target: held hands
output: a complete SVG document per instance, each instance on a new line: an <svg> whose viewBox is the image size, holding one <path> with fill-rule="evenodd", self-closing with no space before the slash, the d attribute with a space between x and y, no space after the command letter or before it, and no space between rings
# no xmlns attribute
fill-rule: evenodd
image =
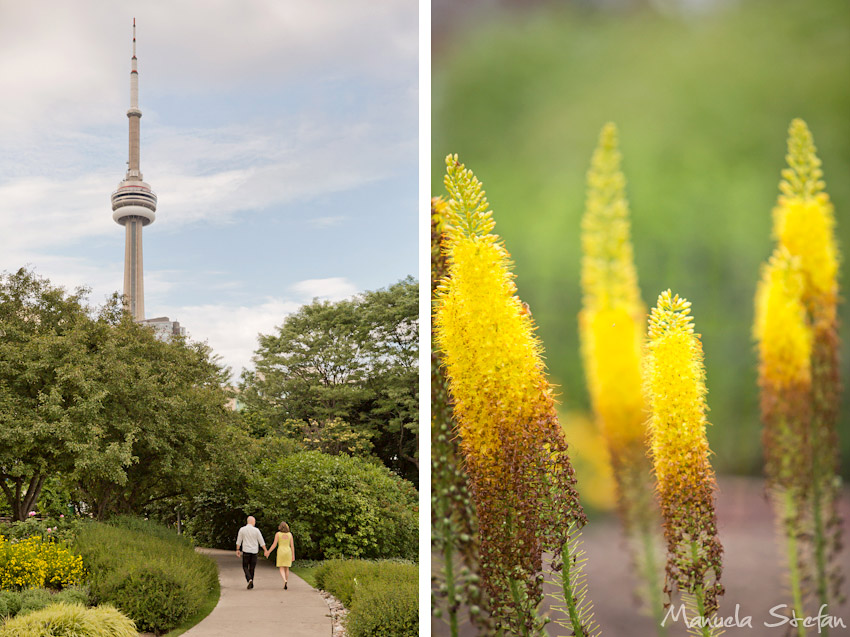
<svg viewBox="0 0 850 637"><path fill-rule="evenodd" d="M264 554L266 558L268 558L271 551L266 549L264 549Z"/></svg>

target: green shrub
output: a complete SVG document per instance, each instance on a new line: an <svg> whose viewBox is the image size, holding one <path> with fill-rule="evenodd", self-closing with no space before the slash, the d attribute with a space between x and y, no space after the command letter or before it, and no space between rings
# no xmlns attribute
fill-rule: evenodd
<svg viewBox="0 0 850 637"><path fill-rule="evenodd" d="M26 590L19 593L21 597L21 604L17 614L23 615L35 611L40 610L50 605L52 598L51 594L46 589L40 588L36 589Z"/></svg>
<svg viewBox="0 0 850 637"><path fill-rule="evenodd" d="M192 600L189 599L189 593L174 576L155 568L147 568L130 573L111 591L110 598L121 611L134 619L140 631L155 631L164 627L176 626L183 619L191 614ZM192 612L198 609L193 607Z"/></svg>
<svg viewBox="0 0 850 637"><path fill-rule="evenodd" d="M70 587L52 595L52 603L59 603L87 605L89 599L89 593L85 588L75 587Z"/></svg>
<svg viewBox="0 0 850 637"><path fill-rule="evenodd" d="M57 593L52 593L44 588L16 591L0 591L0 617L13 617L19 614L26 614L46 607L51 604L59 603L78 604L85 605L88 600L88 594L85 589L72 587Z"/></svg>
<svg viewBox="0 0 850 637"><path fill-rule="evenodd" d="M19 591L0 591L0 616L7 617L12 617L18 614L21 608L22 602L21 595L23 594Z"/></svg>
<svg viewBox="0 0 850 637"><path fill-rule="evenodd" d="M315 577L318 587L329 592L343 603L346 607L351 608L355 592L358 588L367 587L377 581L384 581L392 583L405 582L418 582L418 565L406 562L385 560L379 561L356 560L327 560L315 571Z"/></svg>
<svg viewBox="0 0 850 637"><path fill-rule="evenodd" d="M118 526L93 523L82 526L77 534L76 549L83 556L90 573L89 584L93 603L111 603L134 619L142 629L158 632L167 631L198 611L213 592L219 589L217 569L212 560L195 552L187 540L178 536L166 527L150 522L121 519L114 521Z"/></svg>
<svg viewBox="0 0 850 637"><path fill-rule="evenodd" d="M20 540L35 536L60 542L71 542L77 528L81 522L78 518L64 517L39 520L34 518L29 518L24 521L17 521L4 524L0 528L0 534L11 540Z"/></svg>
<svg viewBox="0 0 850 637"><path fill-rule="evenodd" d="M416 557L418 549L418 495L412 484L394 474L385 467L360 458L328 455L317 451L297 452L278 461L265 463L255 475L255 501L250 504L258 519L258 526L270 535L282 519L289 523L295 540L296 558L323 559L351 557L375 558L388 557Z"/></svg>
<svg viewBox="0 0 850 637"><path fill-rule="evenodd" d="M329 560L320 566L315 573L317 585L339 599L350 611L346 621L346 629L350 637L405 637L418 635L418 565L397 561Z"/></svg>
<svg viewBox="0 0 850 637"><path fill-rule="evenodd" d="M59 603L51 605L43 609L11 619L0 628L0 637L137 637L136 628L131 620L112 607L106 606L87 608L81 605Z"/></svg>
<svg viewBox="0 0 850 637"><path fill-rule="evenodd" d="M357 586L352 606L345 622L346 630L349 637L416 637L418 633L418 584L415 580L396 582L377 579L366 586Z"/></svg>

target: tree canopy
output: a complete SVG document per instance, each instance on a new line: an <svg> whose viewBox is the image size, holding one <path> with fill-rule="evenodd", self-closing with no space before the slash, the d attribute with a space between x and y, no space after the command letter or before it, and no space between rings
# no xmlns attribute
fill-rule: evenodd
<svg viewBox="0 0 850 637"><path fill-rule="evenodd" d="M322 439L322 425L336 436L347 425L350 430L344 432L346 439L369 439L374 453L387 467L416 483L418 471L418 284L411 276L391 286L338 302L314 300L286 318L274 334L259 335L259 347L255 354L256 370L243 372L240 388L249 421L263 423L258 429L303 437L304 431L309 430L312 439ZM302 430L293 432L292 421L304 423Z"/></svg>
<svg viewBox="0 0 850 637"><path fill-rule="evenodd" d="M15 273L0 275L0 487L16 519L23 519L35 505L47 478L59 475L74 484L83 507L100 517L115 511L138 510L146 504L184 491L197 477L194 467L208 457L217 426L229 417L225 409L224 374L205 345L189 344L180 338L166 342L157 339L153 330L134 322L121 308L117 295L99 309L88 306L83 289L71 294L22 268Z"/></svg>

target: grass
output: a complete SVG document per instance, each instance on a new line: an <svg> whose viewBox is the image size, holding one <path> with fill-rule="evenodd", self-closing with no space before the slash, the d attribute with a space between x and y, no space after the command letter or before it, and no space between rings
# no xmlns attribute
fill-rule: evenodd
<svg viewBox="0 0 850 637"><path fill-rule="evenodd" d="M167 529L153 523L128 518L115 520L108 524L91 522L80 527L74 545L83 557L90 572L89 584L94 601L112 603L132 617L142 630L155 629L164 632L177 628L187 629L212 610L220 593L216 567L212 560L195 552L190 542Z"/></svg>
<svg viewBox="0 0 850 637"><path fill-rule="evenodd" d="M708 433L718 471L759 475L762 465L755 350L752 342L753 298L760 265L771 252L771 215L784 162L786 133L792 117L804 117L815 136L828 190L837 208L839 243L850 250L850 223L840 222L850 206L850 122L850 94L844 89L850 72L850 4L842 0L802 3L791 0L753 0L745 3L716 3L717 10L692 19L647 10L597 12L553 4L502 16L491 10L476 23L458 31L459 39L436 51L432 65L432 193L441 195L445 155L456 152L484 183L501 234L516 265L518 291L537 321L552 380L559 385L564 411L587 410L588 403L579 354L576 317L579 310L580 220L584 205L586 170L601 127L609 120L618 123L632 213L635 254L644 302L651 307L661 291L670 288L691 300L703 339L712 425ZM847 378L850 349L846 336L841 358ZM840 429L850 429L850 410L844 407ZM850 452L850 435L841 440L845 458ZM850 280L848 260L843 260L843 281ZM850 477L850 463L844 463L844 477Z"/></svg>
<svg viewBox="0 0 850 637"><path fill-rule="evenodd" d="M321 567L324 562L320 560L299 560L293 563L293 565L290 569L290 571L308 583L312 588L317 588L315 573Z"/></svg>
<svg viewBox="0 0 850 637"><path fill-rule="evenodd" d="M211 591L206 599L201 606L197 613L183 621L180 625L176 627L164 635L164 637L177 637L195 626L208 616L216 606L220 598L220 588L216 587L215 591Z"/></svg>

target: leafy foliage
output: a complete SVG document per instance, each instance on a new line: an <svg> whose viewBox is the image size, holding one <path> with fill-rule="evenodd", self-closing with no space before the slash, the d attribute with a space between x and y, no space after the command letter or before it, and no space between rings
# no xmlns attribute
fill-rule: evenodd
<svg viewBox="0 0 850 637"><path fill-rule="evenodd" d="M134 322L121 308L115 296L98 311L87 306L82 289L72 296L25 269L0 276L0 415L0 486L16 519L22 520L35 506L46 482L63 475L98 518L116 510L139 511L145 504L179 493L197 482L197 468L207 457L220 425L230 417L225 410L224 371L213 361L207 346L157 340L153 331Z"/></svg>
<svg viewBox="0 0 850 637"><path fill-rule="evenodd" d="M345 625L347 634L353 637L416 637L419 633L418 608L418 582L414 579L405 581L380 581L358 591L351 609L346 618Z"/></svg>
<svg viewBox="0 0 850 637"><path fill-rule="evenodd" d="M341 423L346 423L346 435L354 441L354 451L360 453L369 439L375 454L390 468L415 483L418 478L418 399L417 388L418 330L418 284L410 277L384 290L373 291L356 298L334 303L316 300L286 317L276 334L260 335L255 359L257 371L242 373L241 395L247 406L246 416L256 431L300 435L292 430L292 420L310 424L312 439L339 437ZM317 447L328 450L334 446L324 441Z"/></svg>
<svg viewBox="0 0 850 637"><path fill-rule="evenodd" d="M15 591L0 591L0 617L13 617L19 614L23 614L44 608L53 603L86 604L88 600L88 591L83 588L74 587L55 592L40 588Z"/></svg>
<svg viewBox="0 0 850 637"><path fill-rule="evenodd" d="M282 519L290 525L296 544L296 554L307 559L347 557L415 557L418 549L417 494L413 486L384 467L359 458L332 456L315 451L306 451L293 454L279 461L266 461L257 473L252 485L248 511L255 515L261 528L276 529Z"/></svg>

